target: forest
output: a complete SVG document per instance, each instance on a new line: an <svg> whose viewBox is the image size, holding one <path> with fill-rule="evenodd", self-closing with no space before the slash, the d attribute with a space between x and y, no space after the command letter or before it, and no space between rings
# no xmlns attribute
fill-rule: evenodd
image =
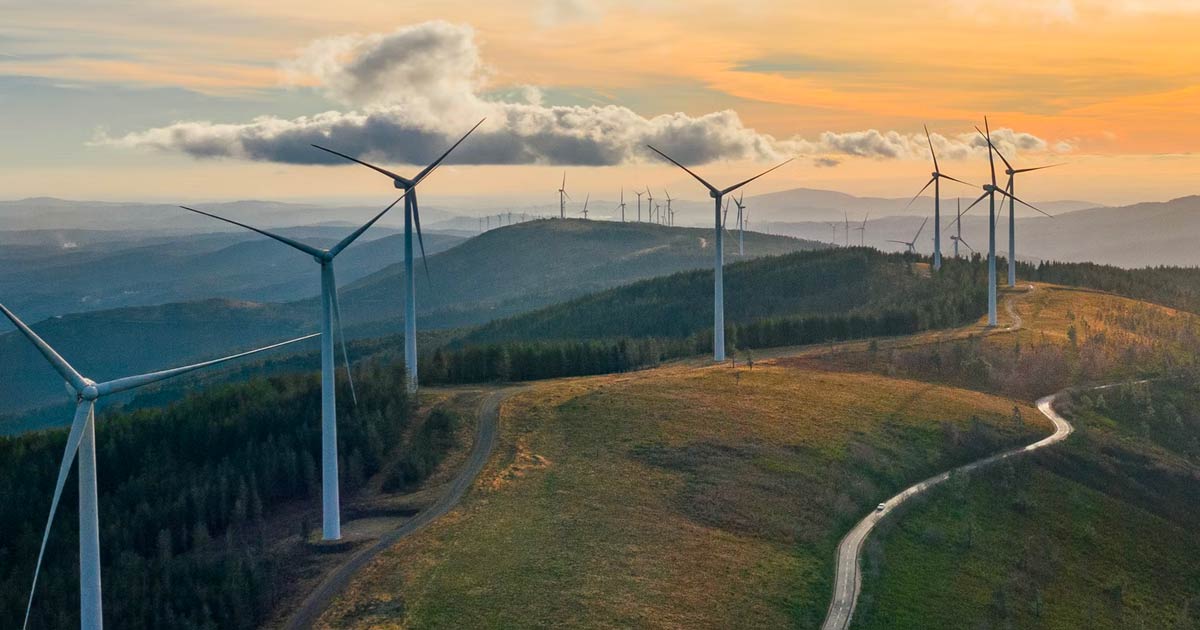
<svg viewBox="0 0 1200 630"><path fill-rule="evenodd" d="M97 422L97 458L100 508L102 568L105 594L105 615L109 627L128 629L187 628L235 629L257 627L274 606L282 588L280 558L266 551L275 539L298 532L307 523L295 522L276 532L263 516L309 502L316 509L320 493L320 382L315 372L267 377L212 388L164 408L106 414L100 409ZM0 511L0 617L6 627L17 627L24 614L34 565L66 436L63 430L0 439L0 502L27 509ZM400 444L413 416L412 405L403 388L403 366L366 361L355 368L356 405L340 372L338 437L342 486L352 490L381 469L388 445ZM30 620L30 628L78 627L77 491L73 471L52 530ZM406 453L405 483L431 470L428 453ZM432 448L428 440L415 440L409 451Z"/></svg>

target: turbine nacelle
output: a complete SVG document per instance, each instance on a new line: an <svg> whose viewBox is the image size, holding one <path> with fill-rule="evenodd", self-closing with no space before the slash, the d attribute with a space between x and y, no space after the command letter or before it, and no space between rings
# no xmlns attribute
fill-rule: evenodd
<svg viewBox="0 0 1200 630"><path fill-rule="evenodd" d="M983 190L988 193L992 193L998 191L1000 188L992 184L984 184L982 187Z"/></svg>

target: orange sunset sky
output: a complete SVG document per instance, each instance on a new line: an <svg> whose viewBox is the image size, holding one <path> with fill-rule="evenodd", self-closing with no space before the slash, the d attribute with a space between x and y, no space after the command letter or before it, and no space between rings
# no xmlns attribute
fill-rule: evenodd
<svg viewBox="0 0 1200 630"><path fill-rule="evenodd" d="M982 181L986 155L969 147L974 127L986 113L994 128L1012 130L1014 158L1024 164L1067 163L1022 185L1030 199L1087 199L1104 203L1162 200L1200 192L1198 146L1200 2L1173 0L1014 0L1003 4L971 0L689 2L574 0L499 2L198 0L160 3L51 1L0 5L1 197L52 196L80 199L366 199L389 193L366 169L307 163L307 154L287 152L285 133L325 133L337 145L396 166L409 154L359 143L375 126L353 126L373 113L394 124L398 144L415 132L436 144L488 114L485 134L515 134L529 143L526 153L495 158L480 147L429 182L429 193L453 198L491 195L550 200L564 167L577 187L615 198L618 186L675 185L697 200L701 192L637 148L682 124L699 137L725 136L726 148L689 159L719 182L746 174L784 156L797 159L754 193L800 186L897 197L913 194L930 171L922 126L927 123L946 153L942 170L961 178ZM309 121L325 111L337 116L337 129ZM573 154L561 144L595 143Z"/></svg>

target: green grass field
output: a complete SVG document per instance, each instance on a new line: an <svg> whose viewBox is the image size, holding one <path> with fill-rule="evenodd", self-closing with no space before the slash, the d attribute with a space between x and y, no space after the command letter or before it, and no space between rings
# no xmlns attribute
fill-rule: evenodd
<svg viewBox="0 0 1200 630"><path fill-rule="evenodd" d="M395 547L368 569L322 619L322 626L368 628L483 627L773 627L818 625L827 605L834 546L846 528L877 502L919 478L1050 429L1033 408L1022 407L1025 424L1014 422L1012 401L984 394L873 375L836 373L761 364L752 369L670 367L631 374L542 383L511 400L503 408L502 444L474 491L458 511Z"/></svg>

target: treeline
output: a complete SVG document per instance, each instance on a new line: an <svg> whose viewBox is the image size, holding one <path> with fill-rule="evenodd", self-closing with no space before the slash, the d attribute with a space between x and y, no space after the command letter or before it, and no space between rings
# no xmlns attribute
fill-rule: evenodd
<svg viewBox="0 0 1200 630"><path fill-rule="evenodd" d="M1020 263L1019 276L1037 281L1096 289L1200 314L1200 268L1164 266L1129 269L1093 263L1042 262L1036 265Z"/></svg>
<svg viewBox="0 0 1200 630"><path fill-rule="evenodd" d="M316 373L259 378L244 383L217 387L168 407L100 416L97 428L97 457L106 624L121 629L189 628L233 629L258 627L276 604L281 588L279 560L267 548L282 535L295 534L300 522L282 532L270 530L264 517L294 502L320 501L320 390ZM9 507L0 512L0 625L19 628L66 435L61 430L0 439L0 503ZM401 366L371 362L355 368L356 406L342 378L338 403L341 482L348 493L381 469L386 450L399 443L413 416ZM31 616L31 628L65 628L78 625L77 489L69 481L51 534Z"/></svg>
<svg viewBox="0 0 1200 630"><path fill-rule="evenodd" d="M912 257L861 249L801 253L731 266L729 276L746 282L727 303L726 352L904 334L964 324L981 316L986 306L985 272L979 260L948 260L940 273L929 275L914 267ZM621 372L656 365L664 360L712 352L711 273L694 272L642 282L488 325L421 358L420 379L427 384L515 381ZM753 307L777 315L761 318ZM621 309L617 304L633 305L633 313ZM574 334L583 338L561 338Z"/></svg>

